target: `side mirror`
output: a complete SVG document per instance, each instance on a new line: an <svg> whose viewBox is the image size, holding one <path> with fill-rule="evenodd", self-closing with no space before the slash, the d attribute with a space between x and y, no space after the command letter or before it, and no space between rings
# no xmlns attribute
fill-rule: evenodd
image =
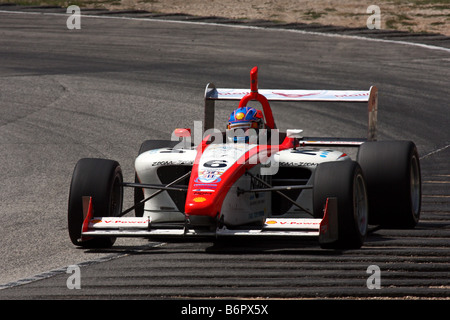
<svg viewBox="0 0 450 320"><path fill-rule="evenodd" d="M187 137L191 137L191 130L188 128L177 128L176 130L175 128L173 135L179 138L181 137L183 138Z"/></svg>
<svg viewBox="0 0 450 320"><path fill-rule="evenodd" d="M304 131L301 129L287 129L286 133L288 138L301 139L303 138L303 135L301 133Z"/></svg>
<svg viewBox="0 0 450 320"><path fill-rule="evenodd" d="M173 131L171 138L172 141L176 141L179 139L180 143L178 144L174 147L175 149L182 148L190 148L191 144L191 130L187 128L178 128Z"/></svg>

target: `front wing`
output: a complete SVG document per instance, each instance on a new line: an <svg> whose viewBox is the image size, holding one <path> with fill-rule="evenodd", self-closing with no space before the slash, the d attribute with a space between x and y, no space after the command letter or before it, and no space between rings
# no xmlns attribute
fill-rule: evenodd
<svg viewBox="0 0 450 320"><path fill-rule="evenodd" d="M262 227L257 229L253 228L245 229L229 229L223 226L214 230L210 230L194 228L187 222L183 225L174 225L152 224L148 217L95 217L91 197L83 197L83 211L84 219L82 227L81 240L87 240L96 237L142 237L146 238L195 237L204 237L208 238L253 236L272 237L318 237L319 243L324 244L336 241L338 236L337 211L337 198L328 198L324 211L324 216L322 219L312 218L267 218Z"/></svg>

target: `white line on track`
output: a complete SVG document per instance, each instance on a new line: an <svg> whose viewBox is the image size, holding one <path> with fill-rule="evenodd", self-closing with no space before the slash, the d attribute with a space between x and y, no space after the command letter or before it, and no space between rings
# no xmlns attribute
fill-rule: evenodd
<svg viewBox="0 0 450 320"><path fill-rule="evenodd" d="M370 38L361 36L347 35L307 31L301 30L262 27L242 25L235 25L215 23L192 21L187 21L169 20L153 18L143 18L116 16L83 15L79 16L83 18L108 19L126 20L135 21L142 21L157 22L170 23L187 24L207 26L215 26L232 28L243 29L248 29L289 32L310 35L314 35L326 37L349 39L377 42L412 46L426 49L443 51L449 53L450 53L450 48L441 47L437 46L411 42L385 39ZM0 13L18 14L39 15L68 16L71 14L64 13L32 12L0 10Z"/></svg>
<svg viewBox="0 0 450 320"><path fill-rule="evenodd" d="M450 143L449 145L447 145L443 147L436 149L420 157L420 161L421 160L435 154L444 150L450 147Z"/></svg>

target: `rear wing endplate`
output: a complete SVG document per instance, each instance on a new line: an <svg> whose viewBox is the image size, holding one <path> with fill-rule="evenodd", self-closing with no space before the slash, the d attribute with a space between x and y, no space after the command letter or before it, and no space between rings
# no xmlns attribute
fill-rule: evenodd
<svg viewBox="0 0 450 320"><path fill-rule="evenodd" d="M378 88L373 86L367 91L345 90L300 90L278 89L264 89L258 90L252 78L252 89L239 89L217 88L213 83L209 83L206 87L204 99L205 100L204 125L204 130L214 129L215 105L215 100L221 100L238 101L256 91L258 93L263 96L269 101L293 101L300 102L304 101L315 102L340 102L367 103L368 109L368 129L367 140L372 141L376 140L377 128Z"/></svg>

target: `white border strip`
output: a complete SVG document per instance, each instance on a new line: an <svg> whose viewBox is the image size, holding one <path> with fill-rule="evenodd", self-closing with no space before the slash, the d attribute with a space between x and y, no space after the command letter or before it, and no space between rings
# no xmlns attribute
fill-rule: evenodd
<svg viewBox="0 0 450 320"><path fill-rule="evenodd" d="M112 19L136 21L162 22L167 23L189 24L207 26L215 26L232 28L243 29L283 31L309 35L313 35L337 38L361 40L376 42L396 44L407 45L433 50L438 50L450 53L450 48L441 47L437 46L405 41L401 41L385 39L371 38L360 36L336 34L334 33L317 32L301 30L279 28L273 27L263 27L233 24L227 24L191 21L170 20L154 18L141 18L118 16L82 15L81 17L85 18L108 19ZM64 13L32 12L0 10L0 13L20 14L39 15L68 16L71 14Z"/></svg>

